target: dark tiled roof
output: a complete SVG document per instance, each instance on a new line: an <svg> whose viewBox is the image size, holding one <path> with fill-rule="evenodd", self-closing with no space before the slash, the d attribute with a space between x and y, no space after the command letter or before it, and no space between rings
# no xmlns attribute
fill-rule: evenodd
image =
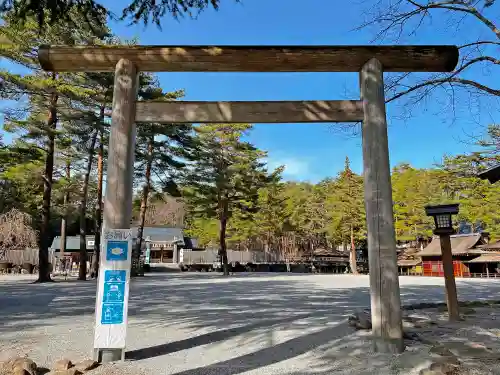
<svg viewBox="0 0 500 375"><path fill-rule="evenodd" d="M500 241L496 241L498 242L490 243L478 246L478 248L486 250L496 250L500 249Z"/></svg>
<svg viewBox="0 0 500 375"><path fill-rule="evenodd" d="M475 234L470 234L454 235L450 236L452 251L452 255L480 254L484 252L483 250L474 248L478 245L483 244L482 237L481 233L473 233ZM434 237L429 245L421 251L418 255L421 256L441 256L441 251L440 240L438 237Z"/></svg>
<svg viewBox="0 0 500 375"><path fill-rule="evenodd" d="M182 228L157 227L144 227L143 234L143 239L147 239L149 236L151 241L155 242L156 241L168 241L170 242L175 240L175 239L179 240L184 245L184 236ZM132 227L132 233L135 239L137 237L138 227Z"/></svg>
<svg viewBox="0 0 500 375"><path fill-rule="evenodd" d="M467 262L468 263L500 263L500 254L496 253L492 253L494 254L484 254Z"/></svg>
<svg viewBox="0 0 500 375"><path fill-rule="evenodd" d="M490 183L494 183L500 180L500 164L497 165L489 169L478 174L478 177L482 179L488 179Z"/></svg>

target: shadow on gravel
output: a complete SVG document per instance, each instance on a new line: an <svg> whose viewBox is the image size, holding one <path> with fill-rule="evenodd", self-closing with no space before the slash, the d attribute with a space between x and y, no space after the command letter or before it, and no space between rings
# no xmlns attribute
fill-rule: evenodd
<svg viewBox="0 0 500 375"><path fill-rule="evenodd" d="M126 359L135 360L140 360L164 355L184 350L203 345L219 342L225 340L257 330L265 328L271 330L278 327L283 324L290 323L298 319L306 318L310 318L312 315L304 315L290 317L281 319L261 321L243 326L234 328L230 328L199 335L188 339L136 350L128 351L126 354Z"/></svg>
<svg viewBox="0 0 500 375"><path fill-rule="evenodd" d="M228 375L234 375L272 365L282 361L296 357L317 349L332 341L340 339L353 334L353 329L345 323L340 323L339 325L294 338L279 344L228 360L204 367L192 369L176 373L176 375L203 375L207 374Z"/></svg>
<svg viewBox="0 0 500 375"><path fill-rule="evenodd" d="M233 375L269 366L311 352L316 356L315 367L310 369L310 374L330 374L338 361L360 353L363 349L359 335L344 323L348 314L369 307L369 287L349 287L350 278L330 276L326 279L331 286L321 286L311 281L325 276L269 274L244 274L223 278L218 275L180 274L154 274L132 280L129 307L129 332L160 331L178 326L188 333L188 338L176 341L168 340L148 345L147 336L136 341L140 346L131 347L125 358L140 362L152 358L168 362L168 356L181 351L228 340L237 340L235 345L254 348L252 352L212 364L178 372L178 375L195 375L210 374ZM16 283L0 283L0 335L22 331L28 336L31 329L56 325L60 319L69 318L78 324L83 316L88 316L85 321L89 323L94 313L96 281L83 282L66 282L46 284ZM402 283L401 292L403 304L444 301L444 287L439 285L418 285L417 278L414 284ZM500 282L490 281L458 280L459 297L463 300L494 299L500 295ZM377 373L376 364L367 360L354 373ZM278 341L272 336L281 331L294 332L287 341Z"/></svg>

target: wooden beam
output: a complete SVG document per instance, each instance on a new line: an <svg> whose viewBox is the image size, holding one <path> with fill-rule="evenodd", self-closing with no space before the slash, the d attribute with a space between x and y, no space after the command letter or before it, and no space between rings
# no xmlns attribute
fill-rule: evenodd
<svg viewBox="0 0 500 375"><path fill-rule="evenodd" d="M132 61L140 71L157 72L167 71L174 72L358 72L366 62L373 58L381 62L385 72L443 72L452 71L458 62L459 53L457 46L445 45L425 46L420 46L104 46L41 46L38 53L41 66L44 70L61 72L66 71L94 71L113 72L118 61L123 58Z"/></svg>
<svg viewBox="0 0 500 375"><path fill-rule="evenodd" d="M355 122L363 120L363 109L362 102L358 100L341 100L337 101L260 101L250 102L246 101L220 102L177 101L167 102L136 102L136 122L179 123L296 123L319 122Z"/></svg>

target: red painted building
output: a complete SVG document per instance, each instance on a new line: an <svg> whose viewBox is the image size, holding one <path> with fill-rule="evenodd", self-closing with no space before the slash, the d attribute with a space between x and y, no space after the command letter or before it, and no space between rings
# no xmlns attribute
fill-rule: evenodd
<svg viewBox="0 0 500 375"><path fill-rule="evenodd" d="M478 247L487 243L488 237L488 233L475 233L473 234L463 234L450 236L452 250L454 271L455 277L469 277L474 271L469 267L473 266L468 262L486 252ZM441 250L439 237L434 237L427 247L423 249L420 253L422 260L423 276L444 276L441 255Z"/></svg>

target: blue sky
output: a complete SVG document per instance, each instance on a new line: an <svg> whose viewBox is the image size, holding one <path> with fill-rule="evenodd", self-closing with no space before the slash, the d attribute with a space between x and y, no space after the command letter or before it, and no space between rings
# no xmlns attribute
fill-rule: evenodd
<svg viewBox="0 0 500 375"><path fill-rule="evenodd" d="M150 24L146 29L143 25L129 26L125 23L113 23L112 28L117 35L124 38L138 37L141 44L346 44L369 44L373 37L372 30L351 31L362 19L361 12L367 9L372 0L343 2L344 6L339 8L339 1L323 0L308 0L306 8L303 0L245 0L237 5L230 0L222 0L219 12L211 10L203 13L196 20L184 19L178 22L165 17L162 31ZM358 74L328 73L259 73L160 73L159 78L164 90L186 89L186 100L275 100L358 99ZM351 131L342 131L334 124L257 124L248 139L269 153L269 164L273 166L286 165L285 175L287 179L317 181L323 178L336 175L343 167L346 155L350 158L353 170L362 173L361 139ZM453 122L438 100L433 99L424 106L414 108L412 117L407 120L399 119L401 109L397 103L388 107L390 157L392 165L402 162L408 162L417 167L427 167L440 160L443 154L457 154L473 150L470 135L478 133L495 120L488 104L471 114L468 108L460 108ZM425 26L417 35L404 38L404 43L427 44L461 44L470 37L487 34L488 30L476 22L469 22L460 30L441 29L435 25ZM500 78L492 76L490 80L492 86L499 87ZM107 1L113 10L119 11L116 2ZM5 67L5 63L0 62L0 68ZM489 74L479 70L478 74Z"/></svg>

